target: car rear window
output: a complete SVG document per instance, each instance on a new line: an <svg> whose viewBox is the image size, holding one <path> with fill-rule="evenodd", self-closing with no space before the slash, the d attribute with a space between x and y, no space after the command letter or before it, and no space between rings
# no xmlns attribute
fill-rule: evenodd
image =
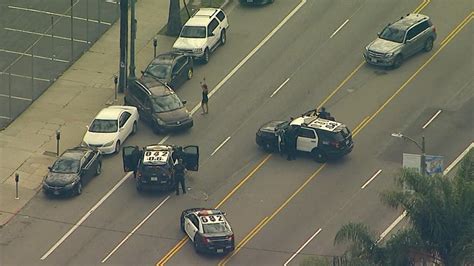
<svg viewBox="0 0 474 266"><path fill-rule="evenodd" d="M219 223L215 223L203 224L203 231L205 234L214 233L221 233L229 231L229 230L225 222L221 222Z"/></svg>

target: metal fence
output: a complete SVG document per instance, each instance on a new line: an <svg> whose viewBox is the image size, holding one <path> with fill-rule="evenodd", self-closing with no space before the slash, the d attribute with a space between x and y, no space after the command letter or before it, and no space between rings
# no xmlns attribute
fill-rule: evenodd
<svg viewBox="0 0 474 266"><path fill-rule="evenodd" d="M8 0L0 5L0 12L3 18L0 27L0 128L4 128L23 112L36 99L101 36L119 18L119 6L118 1L108 0L53 0L29 1Z"/></svg>

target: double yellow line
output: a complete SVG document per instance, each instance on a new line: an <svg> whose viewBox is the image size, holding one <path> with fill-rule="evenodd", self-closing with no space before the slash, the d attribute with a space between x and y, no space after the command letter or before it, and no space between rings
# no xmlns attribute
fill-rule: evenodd
<svg viewBox="0 0 474 266"><path fill-rule="evenodd" d="M429 4L431 0L423 0L421 4L412 12L414 13L418 13L422 10Z"/></svg>
<svg viewBox="0 0 474 266"><path fill-rule="evenodd" d="M355 136L371 121L403 90L414 78L417 74L423 70L460 31L474 18L474 12L470 12L472 13L466 17L443 41L439 49L406 81L403 84L382 106L378 108L376 112L370 116L365 117L359 124L355 129L353 135ZM245 237L245 243L240 246L240 248L235 251L224 258L219 265L225 265L228 260L232 257L240 250L243 245L249 241L270 221L314 178L327 164L323 164L286 200L269 218L265 220L263 224L256 227L249 235Z"/></svg>

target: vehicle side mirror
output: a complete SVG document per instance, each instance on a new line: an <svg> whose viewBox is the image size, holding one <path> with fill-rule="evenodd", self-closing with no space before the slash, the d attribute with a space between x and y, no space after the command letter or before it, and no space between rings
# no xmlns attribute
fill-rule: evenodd
<svg viewBox="0 0 474 266"><path fill-rule="evenodd" d="M142 75L146 74L144 73L146 72L142 70L140 71Z"/></svg>
<svg viewBox="0 0 474 266"><path fill-rule="evenodd" d="M187 103L187 100L183 100L182 103L185 104Z"/></svg>
<svg viewBox="0 0 474 266"><path fill-rule="evenodd" d="M89 125L84 126L87 128L85 129L89 129Z"/></svg>
<svg viewBox="0 0 474 266"><path fill-rule="evenodd" d="M52 166L48 166L48 170L52 171L50 170L52 170Z"/></svg>
<svg viewBox="0 0 474 266"><path fill-rule="evenodd" d="M215 36L215 34L213 33L209 33L209 37Z"/></svg>
<svg viewBox="0 0 474 266"><path fill-rule="evenodd" d="M379 32L378 31L377 36L380 37L381 33Z"/></svg>

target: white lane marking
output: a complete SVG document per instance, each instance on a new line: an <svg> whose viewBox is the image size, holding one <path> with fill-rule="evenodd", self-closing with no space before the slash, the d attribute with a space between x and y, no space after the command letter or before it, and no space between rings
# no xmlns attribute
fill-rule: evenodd
<svg viewBox="0 0 474 266"><path fill-rule="evenodd" d="M374 179L382 172L382 169L379 169L365 184L361 186L361 189L363 189Z"/></svg>
<svg viewBox="0 0 474 266"><path fill-rule="evenodd" d="M345 19L347 20L340 26L338 26L340 27L335 30L337 31L334 31L330 37L330 39L338 33L349 21L349 19Z"/></svg>
<svg viewBox="0 0 474 266"><path fill-rule="evenodd" d="M228 137L214 150L211 155L212 157L227 141L230 140L231 137L230 136Z"/></svg>
<svg viewBox="0 0 474 266"><path fill-rule="evenodd" d="M4 97L9 98L20 100L27 101L32 101L32 99L28 98L19 97L15 96L12 96L4 94L0 94L0 97Z"/></svg>
<svg viewBox="0 0 474 266"><path fill-rule="evenodd" d="M472 143L456 158L443 172L443 175L447 175L464 157L473 147L474 149L474 142L470 142Z"/></svg>
<svg viewBox="0 0 474 266"><path fill-rule="evenodd" d="M474 146L474 142L471 142L471 143L455 160L447 167L443 173L443 175L447 175L462 159ZM380 242L408 213L405 210L385 231L381 234L379 240L376 242Z"/></svg>
<svg viewBox="0 0 474 266"><path fill-rule="evenodd" d="M270 98L274 96L290 79L291 78L287 78L275 91L271 94Z"/></svg>
<svg viewBox="0 0 474 266"><path fill-rule="evenodd" d="M109 191L78 221L67 233L48 250L48 251L39 259L44 260L57 248L79 227L103 202L129 177L132 173L133 172L129 172Z"/></svg>
<svg viewBox="0 0 474 266"><path fill-rule="evenodd" d="M22 75L18 74L10 73L11 76L18 77L22 78L31 79L31 76ZM50 80L48 79L46 79L34 77L34 80L42 81L46 82L50 82ZM8 77L9 73L5 72L0 72L0 75L7 75Z"/></svg>
<svg viewBox="0 0 474 266"><path fill-rule="evenodd" d="M159 143L159 144L163 144L166 140L169 140L167 139L171 136L169 135L167 135L164 137L163 138Z"/></svg>
<svg viewBox="0 0 474 266"><path fill-rule="evenodd" d="M318 235L322 230L323 229L319 228L302 246L284 263L284 266L287 266L289 262L291 262L301 251L303 249L307 246L306 245L310 243L314 237Z"/></svg>
<svg viewBox="0 0 474 266"><path fill-rule="evenodd" d="M9 5L8 8L13 9L24 11L26 11L43 14L52 15L62 17L70 18L71 16L69 15L40 10L28 8L13 6ZM99 21L91 19L88 19L88 20L85 18L73 16L73 19L79 20L92 22L95 23L99 23ZM111 23L100 21L100 24L109 25L110 27ZM68 11L71 9L69 8L67 11Z"/></svg>
<svg viewBox="0 0 474 266"><path fill-rule="evenodd" d="M118 1L110 0L105 0L106 3L118 5L120 3Z"/></svg>
<svg viewBox="0 0 474 266"><path fill-rule="evenodd" d="M58 39L70 41L71 39L70 37L66 37L53 35L53 36L50 34L41 33L29 31L17 29L5 27L4 29L10 31L25 33L35 35L46 37L53 37ZM73 39L75 42L84 43L91 43L85 40Z"/></svg>
<svg viewBox="0 0 474 266"><path fill-rule="evenodd" d="M405 210L400 216L396 218L394 222L382 233L377 241L377 243L381 241L385 237L386 237L395 226L407 215L407 212Z"/></svg>
<svg viewBox="0 0 474 266"><path fill-rule="evenodd" d="M64 60L55 58L54 59L50 57L46 57L37 55L34 55L34 58L37 59L51 60L57 62L69 63L69 61L68 60ZM23 55L31 57L31 53L21 52L14 51L10 50L7 50L0 48L0 52L10 53L14 54ZM8 69L8 68L9 67L5 68Z"/></svg>
<svg viewBox="0 0 474 266"><path fill-rule="evenodd" d="M101 262L102 263L106 262L123 244L124 243L146 222L160 207L171 197L169 196L168 196L143 219L127 236L110 252Z"/></svg>
<svg viewBox="0 0 474 266"><path fill-rule="evenodd" d="M427 121L423 127L421 128L424 129L425 129L442 111L441 109L439 110L438 110L436 114L428 121Z"/></svg>

